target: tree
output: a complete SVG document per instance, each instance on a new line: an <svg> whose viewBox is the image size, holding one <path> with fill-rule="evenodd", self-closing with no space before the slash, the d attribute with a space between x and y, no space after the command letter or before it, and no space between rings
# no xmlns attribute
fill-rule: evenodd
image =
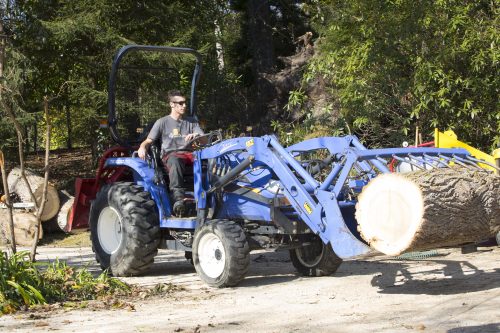
<svg viewBox="0 0 500 333"><path fill-rule="evenodd" d="M401 143L414 126L420 126L429 137L434 127L454 129L464 139L485 150L500 142L500 115L498 107L498 90L500 77L498 39L499 9L495 2L483 0L465 2L457 1L425 1L421 2L399 1L376 1L360 0L352 1L322 0L311 2L307 8L321 37L321 53L310 66L306 79L320 75L326 79L332 92L338 100L341 117L355 132L371 145L392 145Z"/></svg>
<svg viewBox="0 0 500 333"><path fill-rule="evenodd" d="M274 84L268 77L283 67L279 59L295 53L295 38L305 33L308 29L308 23L302 12L300 5L302 1L238 0L233 0L230 7L240 19L240 34L228 48L235 48L228 62L236 67L236 72L243 77L242 83L249 88L250 105L246 119L252 124L257 124L265 132L270 129L270 121L281 115L284 106L278 98Z"/></svg>
<svg viewBox="0 0 500 333"><path fill-rule="evenodd" d="M211 119L216 108L206 101L216 101L217 89L239 91L231 87L239 84L230 67L219 73L216 51L215 18L220 17L222 21L229 12L224 1L204 1L193 3L181 1L158 2L98 1L82 0L66 2L43 0L20 0L15 2L17 17L15 26L17 38L15 44L31 61L35 70L28 79L25 97L30 110L35 110L46 94L60 96L50 104L56 109L53 115L54 132L52 146L59 147L65 143L80 145L95 144L96 135L89 135L88 127L97 128L99 119L107 116L107 82L113 54L124 44L169 45L191 47L200 51L205 56L204 76L201 97L203 117ZM223 102L222 109L235 110L235 97ZM227 38L227 28L221 38Z"/></svg>

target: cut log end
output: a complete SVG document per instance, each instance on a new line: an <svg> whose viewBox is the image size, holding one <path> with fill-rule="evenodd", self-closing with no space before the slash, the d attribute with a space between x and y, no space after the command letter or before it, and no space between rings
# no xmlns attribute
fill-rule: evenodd
<svg viewBox="0 0 500 333"><path fill-rule="evenodd" d="M399 255L402 249L406 248L410 245L422 219L424 209L423 202L422 193L418 186L401 175L395 174L388 174L383 177L378 177L370 182L363 190L356 208L356 217L358 221L368 221L368 223L364 223L358 228L363 238L368 242L370 246L388 255Z"/></svg>
<svg viewBox="0 0 500 333"><path fill-rule="evenodd" d="M55 187L49 184L47 187L47 192L44 209L41 216L41 220L44 222L49 220L53 218L58 214L60 207L60 201L58 193ZM43 193L43 185L36 190L34 194L36 199L37 199L38 205L41 205L41 201Z"/></svg>

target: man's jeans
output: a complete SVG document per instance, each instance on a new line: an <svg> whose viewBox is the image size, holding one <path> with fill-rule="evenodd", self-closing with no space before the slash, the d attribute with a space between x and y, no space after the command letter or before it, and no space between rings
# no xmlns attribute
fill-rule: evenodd
<svg viewBox="0 0 500 333"><path fill-rule="evenodd" d="M188 152L173 152L163 156L162 161L165 168L168 173L169 179L169 186L170 192L174 202L176 202L184 199L184 194L185 190L184 185L184 175L187 170L192 170L194 158L192 153Z"/></svg>

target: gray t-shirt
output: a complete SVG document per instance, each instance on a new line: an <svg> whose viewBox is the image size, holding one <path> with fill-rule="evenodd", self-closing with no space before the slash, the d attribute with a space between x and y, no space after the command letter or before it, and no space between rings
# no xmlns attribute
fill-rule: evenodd
<svg viewBox="0 0 500 333"><path fill-rule="evenodd" d="M156 121L148 135L148 138L154 141L161 138L161 143L162 152L171 149L176 149L186 145L185 136L192 133L204 134L195 118L187 117L182 119L176 120L169 115L161 118Z"/></svg>

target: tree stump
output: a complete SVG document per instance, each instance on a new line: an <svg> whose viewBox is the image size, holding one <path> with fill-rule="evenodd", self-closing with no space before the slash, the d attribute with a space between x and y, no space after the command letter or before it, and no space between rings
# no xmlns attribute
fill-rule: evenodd
<svg viewBox="0 0 500 333"><path fill-rule="evenodd" d="M356 207L356 217L362 238L372 247L381 252L390 255L398 255L404 252L459 245L484 240L494 236L500 229L500 177L483 170L471 170L462 167L458 168L441 168L404 174L383 174L378 176L365 187L359 197Z"/></svg>
<svg viewBox="0 0 500 333"><path fill-rule="evenodd" d="M16 167L8 174L7 181L9 187L9 191L18 195L22 202L33 202L27 186L21 175L21 169ZM56 188L52 184L48 184L46 202L44 209L41 216L41 221L48 221L57 215L60 207L60 199ZM25 174L36 199L39 206L42 198L44 178L29 170L25 170Z"/></svg>

